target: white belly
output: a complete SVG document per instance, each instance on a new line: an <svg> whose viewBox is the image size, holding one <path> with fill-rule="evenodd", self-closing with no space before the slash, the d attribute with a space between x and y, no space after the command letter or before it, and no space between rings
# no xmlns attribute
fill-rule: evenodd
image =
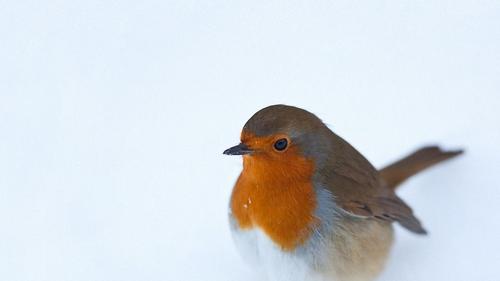
<svg viewBox="0 0 500 281"><path fill-rule="evenodd" d="M256 280L279 281L366 281L375 279L383 268L391 247L393 236L393 231L390 224L384 224L374 221L366 221L355 223L344 222L343 227L350 230L346 233L341 232L331 233L319 230L314 231L312 235L304 245L291 252L281 250L259 227L251 230L242 230L238 228L235 221L231 218L231 228L234 240L242 257L252 265L252 269L263 276ZM340 247L345 250L335 250ZM353 233L358 233L354 237Z"/></svg>
<svg viewBox="0 0 500 281"><path fill-rule="evenodd" d="M232 232L235 243L240 253L244 260L251 264L253 269L258 270L261 275L265 276L266 280L271 281L335 281L330 277L323 276L314 267L316 257L311 256L311 251L305 248L290 252L286 252L280 249L264 232L257 228L250 230L239 230L232 224Z"/></svg>

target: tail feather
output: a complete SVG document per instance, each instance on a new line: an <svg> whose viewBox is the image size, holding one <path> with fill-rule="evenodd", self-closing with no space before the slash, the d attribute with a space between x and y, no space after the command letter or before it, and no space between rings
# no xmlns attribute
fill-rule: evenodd
<svg viewBox="0 0 500 281"><path fill-rule="evenodd" d="M442 151L438 146L429 146L420 149L400 160L383 168L379 171L381 176L387 184L389 188L394 189L408 178L429 167L446 160L454 157L463 153L463 150Z"/></svg>

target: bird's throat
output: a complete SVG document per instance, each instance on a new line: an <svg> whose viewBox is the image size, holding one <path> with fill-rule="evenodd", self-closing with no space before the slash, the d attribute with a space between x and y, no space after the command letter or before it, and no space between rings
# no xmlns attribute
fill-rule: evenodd
<svg viewBox="0 0 500 281"><path fill-rule="evenodd" d="M244 168L233 190L230 206L233 214L241 229L250 229L257 227L261 229L277 244L284 250L291 251L305 242L310 235L313 228L318 222L314 215L317 202L312 181L312 177L314 170L314 162L291 152L288 157L292 158L278 161L274 159L266 159L264 155L244 156Z"/></svg>

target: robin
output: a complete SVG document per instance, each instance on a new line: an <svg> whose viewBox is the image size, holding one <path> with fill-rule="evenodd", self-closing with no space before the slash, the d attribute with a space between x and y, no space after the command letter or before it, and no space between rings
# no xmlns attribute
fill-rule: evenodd
<svg viewBox="0 0 500 281"><path fill-rule="evenodd" d="M233 237L243 257L256 266L270 280L291 281L295 280L358 281L372 280L382 271L393 241L393 231L392 222L396 222L413 233L426 234L425 230L408 205L396 195L395 188L409 177L435 164L458 155L463 151L443 151L437 147L425 147L378 171L373 165L346 141L334 133L315 115L300 108L283 105L273 105L260 110L251 117L244 126L241 135L241 143L224 151L225 155L243 155L243 169L233 189L230 201L230 223Z"/></svg>

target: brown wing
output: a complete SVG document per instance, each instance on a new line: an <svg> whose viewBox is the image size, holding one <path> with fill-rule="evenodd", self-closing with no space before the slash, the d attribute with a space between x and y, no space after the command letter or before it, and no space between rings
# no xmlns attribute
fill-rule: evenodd
<svg viewBox="0 0 500 281"><path fill-rule="evenodd" d="M409 230L415 233L422 234L426 233L420 222L414 215L411 208L390 189L376 186L363 186L354 180L343 175L337 174L334 191L334 197L341 208L347 212L357 216L384 221L397 222Z"/></svg>
<svg viewBox="0 0 500 281"><path fill-rule="evenodd" d="M414 215L411 208L396 195L393 189L389 188L381 178L378 172L364 157L345 141L339 137L335 135L338 139L334 139L334 148L331 161L325 166L325 170L320 171L322 181L332 193L337 204L346 212L357 216L374 219L382 221L397 222L409 230L415 233L422 234L426 233L420 222Z"/></svg>

